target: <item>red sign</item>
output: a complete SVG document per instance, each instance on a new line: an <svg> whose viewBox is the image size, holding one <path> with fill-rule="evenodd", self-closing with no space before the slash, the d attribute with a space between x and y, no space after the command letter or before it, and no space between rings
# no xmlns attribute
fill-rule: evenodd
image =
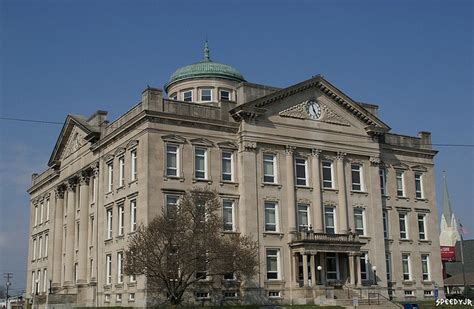
<svg viewBox="0 0 474 309"><path fill-rule="evenodd" d="M453 246L442 246L440 247L441 253L441 260L444 262L448 262L455 261L455 247Z"/></svg>

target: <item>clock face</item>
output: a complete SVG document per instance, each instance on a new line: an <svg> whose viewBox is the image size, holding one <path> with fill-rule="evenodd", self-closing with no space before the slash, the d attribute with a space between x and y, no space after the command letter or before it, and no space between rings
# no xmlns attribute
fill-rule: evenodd
<svg viewBox="0 0 474 309"><path fill-rule="evenodd" d="M308 112L311 118L314 119L319 119L321 116L321 108L319 104L319 103L312 101L308 103Z"/></svg>

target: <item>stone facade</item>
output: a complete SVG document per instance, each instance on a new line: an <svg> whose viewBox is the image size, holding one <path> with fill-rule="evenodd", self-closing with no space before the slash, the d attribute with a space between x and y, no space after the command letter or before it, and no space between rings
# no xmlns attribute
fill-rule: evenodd
<svg viewBox="0 0 474 309"><path fill-rule="evenodd" d="M227 230L253 236L259 245L260 272L241 290L201 291L189 294L188 301L222 304L227 302L294 303L336 303L343 296L379 294L399 300L430 298L435 285L442 288L442 280L435 195L433 158L437 152L431 148L430 133L420 132L416 138L389 133L390 128L377 117L377 106L355 102L320 76L283 89L207 76L173 83L173 92L194 88L193 98L198 98L200 86L212 87L215 94L210 102L186 102L164 98L161 89L148 88L143 91L141 101L112 123L106 122L106 112L100 111L88 118L68 115L45 172L34 175L29 190L31 204L27 294L41 308L46 304L115 305L142 307L146 305L145 277L132 278L121 274L120 259L137 224L145 224L162 212L174 197L195 186L209 186L219 192L231 213ZM218 92L220 88L231 90L229 100L220 99Z"/></svg>

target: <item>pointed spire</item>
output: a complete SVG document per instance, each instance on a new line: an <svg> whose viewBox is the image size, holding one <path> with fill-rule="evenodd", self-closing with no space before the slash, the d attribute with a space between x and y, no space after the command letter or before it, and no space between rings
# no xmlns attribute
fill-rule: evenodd
<svg viewBox="0 0 474 309"><path fill-rule="evenodd" d="M206 61L210 61L209 51L209 47L207 37L205 42L204 49L204 60Z"/></svg>
<svg viewBox="0 0 474 309"><path fill-rule="evenodd" d="M452 219L453 213L452 215L452 210L449 198L448 189L447 185L445 172L443 170L443 201L442 214L443 214L446 221L447 227L451 227L452 223Z"/></svg>

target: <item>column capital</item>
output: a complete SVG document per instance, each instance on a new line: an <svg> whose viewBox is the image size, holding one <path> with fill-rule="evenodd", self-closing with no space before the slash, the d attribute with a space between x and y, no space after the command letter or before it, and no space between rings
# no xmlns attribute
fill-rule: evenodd
<svg viewBox="0 0 474 309"><path fill-rule="evenodd" d="M248 152L252 152L256 150L257 146L257 142L253 141L243 141L242 146L242 151Z"/></svg>
<svg viewBox="0 0 474 309"><path fill-rule="evenodd" d="M79 182L80 186L89 185L90 179L90 174L86 172L82 172L79 177Z"/></svg>
<svg viewBox="0 0 474 309"><path fill-rule="evenodd" d="M316 158L320 158L322 151L323 150L319 149L314 148L312 149L311 150L311 156Z"/></svg>
<svg viewBox="0 0 474 309"><path fill-rule="evenodd" d="M380 166L381 162L381 158L378 156L371 156L369 160L371 166Z"/></svg>
<svg viewBox="0 0 474 309"><path fill-rule="evenodd" d="M89 167L91 171L91 176L95 177L98 176L99 170L99 161L95 161L97 162L92 163Z"/></svg>
<svg viewBox="0 0 474 309"><path fill-rule="evenodd" d="M285 148L285 154L288 155L293 155L294 151L295 151L296 147L291 145L286 145Z"/></svg>
<svg viewBox="0 0 474 309"><path fill-rule="evenodd" d="M339 161L343 161L347 154L348 153L342 152L338 152L336 156L336 160Z"/></svg>
<svg viewBox="0 0 474 309"><path fill-rule="evenodd" d="M64 197L65 187L63 186L58 186L55 190L54 188L55 198L58 199L64 199Z"/></svg>
<svg viewBox="0 0 474 309"><path fill-rule="evenodd" d="M70 180L66 182L65 187L66 185L66 190L69 192L75 192L77 184L77 180L75 179L70 179Z"/></svg>

